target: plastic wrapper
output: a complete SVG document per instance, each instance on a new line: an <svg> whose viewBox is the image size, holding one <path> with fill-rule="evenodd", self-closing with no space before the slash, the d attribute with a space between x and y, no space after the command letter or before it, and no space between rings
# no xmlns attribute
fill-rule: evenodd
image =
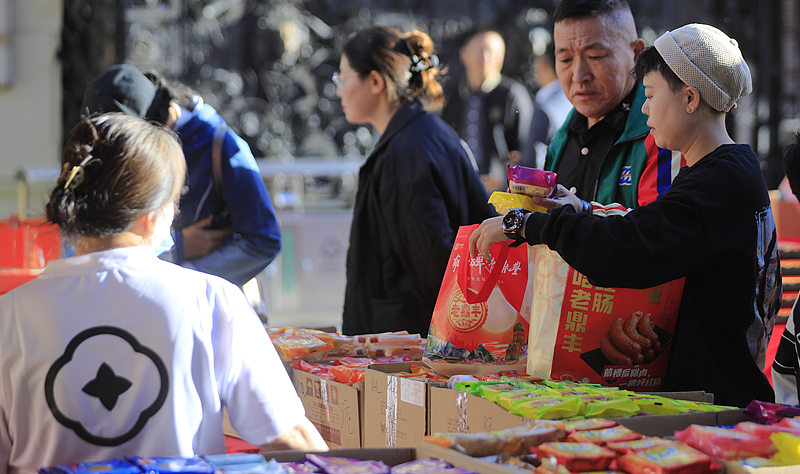
<svg viewBox="0 0 800 474"><path fill-rule="evenodd" d="M631 400L638 405L642 413L650 415L661 415L686 413L694 410L688 405L683 403L679 400L674 400L663 397L641 395L632 397Z"/></svg>
<svg viewBox="0 0 800 474"><path fill-rule="evenodd" d="M106 461L75 463L60 465L56 467L45 468L39 470L40 473L57 474L84 474L101 472L119 474L140 474L141 470L138 466L126 460L120 459Z"/></svg>
<svg viewBox="0 0 800 474"><path fill-rule="evenodd" d="M246 464L261 463L265 462L264 456L259 453L230 453L226 454L204 455L202 457L214 467L217 468L221 468L233 465Z"/></svg>
<svg viewBox="0 0 800 474"><path fill-rule="evenodd" d="M309 373L326 379L332 380L336 379L334 375L330 373L331 366L327 364L320 364L309 362L302 360L295 360L291 365L293 369Z"/></svg>
<svg viewBox="0 0 800 474"><path fill-rule="evenodd" d="M656 437L644 437L640 439L629 441L610 442L606 443L605 447L613 450L621 454L626 454L628 453L665 445L673 444L676 442L667 439Z"/></svg>
<svg viewBox="0 0 800 474"><path fill-rule="evenodd" d="M746 433L731 429L697 425L690 425L687 429L675 432L676 438L706 454L717 457L732 460L754 457L770 457L777 449L769 438L762 438Z"/></svg>
<svg viewBox="0 0 800 474"><path fill-rule="evenodd" d="M582 407L582 403L578 397L566 397L560 398L543 396L530 399L516 404L512 406L510 413L528 418L537 419L559 420L574 417L578 415Z"/></svg>
<svg viewBox="0 0 800 474"><path fill-rule="evenodd" d="M611 442L615 442L630 441L640 439L642 435L623 426L619 425L610 428L582 431L575 432L569 435L569 439L579 442L587 443L594 443L600 445L604 445Z"/></svg>
<svg viewBox="0 0 800 474"><path fill-rule="evenodd" d="M800 407L779 404L759 401L753 401L744 409L753 416L756 422L767 424L774 424L784 418L800 416Z"/></svg>
<svg viewBox="0 0 800 474"><path fill-rule="evenodd" d="M466 469L453 467L448 463L442 460L441 459L420 459L397 465L391 468L391 474L436 474L440 473L447 474L470 474L476 472Z"/></svg>
<svg viewBox="0 0 800 474"><path fill-rule="evenodd" d="M209 462L199 457L188 458L172 457L152 457L137 456L129 458L129 461L141 468L144 472L151 473L175 473L198 474L214 474L214 468ZM265 462L262 456L260 463Z"/></svg>
<svg viewBox="0 0 800 474"><path fill-rule="evenodd" d="M534 168L530 168L519 166L508 167L507 174L509 185L509 189L512 193L530 196L546 197L551 195L557 183L557 175L556 173Z"/></svg>
<svg viewBox="0 0 800 474"><path fill-rule="evenodd" d="M769 437L778 451L770 460L770 464L778 466L795 465L800 464L800 436L790 433L774 433Z"/></svg>
<svg viewBox="0 0 800 474"><path fill-rule="evenodd" d="M587 418L610 417L629 417L639 414L641 411L640 407L633 400L620 398L618 399L611 399L587 401L580 413Z"/></svg>
<svg viewBox="0 0 800 474"><path fill-rule="evenodd" d="M339 366L360 367L365 368L371 364L376 363L374 359L366 357L344 357L336 360L331 363L335 366Z"/></svg>
<svg viewBox="0 0 800 474"><path fill-rule="evenodd" d="M435 433L424 438L428 442L459 451L474 457L481 457L504 453L514 455L529 453L531 448L546 442L556 441L564 439L566 434L562 423L554 422L539 422L488 433Z"/></svg>
<svg viewBox="0 0 800 474"><path fill-rule="evenodd" d="M794 417L790 418L784 418L780 420L777 424L780 426L783 426L800 430L800 417Z"/></svg>
<svg viewBox="0 0 800 474"><path fill-rule="evenodd" d="M503 215L512 209L525 209L534 212L547 212L547 209L541 206L536 205L531 197L523 194L518 194L507 192L493 191L488 202L493 205L497 213Z"/></svg>
<svg viewBox="0 0 800 474"><path fill-rule="evenodd" d="M711 472L712 458L690 447L676 443L667 445L657 446L623 455L618 460L619 466L628 472L660 474L699 474Z"/></svg>
<svg viewBox="0 0 800 474"><path fill-rule="evenodd" d="M338 366L333 366L329 369L334 381L348 385L352 385L365 379L365 367Z"/></svg>
<svg viewBox="0 0 800 474"><path fill-rule="evenodd" d="M564 424L566 431L570 433L578 431L582 431L602 429L610 428L619 425L616 421L599 418L595 418L593 419L583 419L565 422Z"/></svg>
<svg viewBox="0 0 800 474"><path fill-rule="evenodd" d="M617 457L617 453L603 447L590 443L558 442L545 443L534 449L534 452L541 458L544 466L546 458L555 458L558 464L564 467L570 471L576 471L581 472L607 470L611 464Z"/></svg>
<svg viewBox="0 0 800 474"><path fill-rule="evenodd" d="M332 339L326 341L306 331L296 331L284 333L271 340L281 358L285 361L292 361L298 359L310 359L317 360L324 359L333 347Z"/></svg>
<svg viewBox="0 0 800 474"><path fill-rule="evenodd" d="M380 461L365 461L358 459L341 457L325 456L313 454L306 454L306 460L319 467L324 473L329 474L370 473L377 474L390 472L390 468L384 463Z"/></svg>
<svg viewBox="0 0 800 474"><path fill-rule="evenodd" d="M769 425L765 425L753 422L741 422L734 426L734 430L739 431L763 438L771 436L773 433L784 432L800 436L800 427L789 427L778 424Z"/></svg>

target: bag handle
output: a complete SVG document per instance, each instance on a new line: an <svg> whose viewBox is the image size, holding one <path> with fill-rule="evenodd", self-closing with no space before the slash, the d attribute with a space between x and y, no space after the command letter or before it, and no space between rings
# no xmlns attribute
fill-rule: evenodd
<svg viewBox="0 0 800 474"><path fill-rule="evenodd" d="M484 265L483 261L483 257L479 256L474 259L470 259L468 246L464 245L461 250L464 266L457 271L457 283L468 304L474 304L483 302L487 300L498 281L509 250L508 246L509 242L494 243L491 248L496 249L498 245L500 249L495 256L495 263L485 280L475 285L470 285L468 279L473 264ZM480 261L474 262L479 259Z"/></svg>

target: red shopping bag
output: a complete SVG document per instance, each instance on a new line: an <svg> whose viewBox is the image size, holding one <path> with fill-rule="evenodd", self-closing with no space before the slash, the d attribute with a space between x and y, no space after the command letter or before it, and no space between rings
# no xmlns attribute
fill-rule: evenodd
<svg viewBox="0 0 800 474"><path fill-rule="evenodd" d="M634 390L657 391L661 389L667 368L672 337L676 324L684 283L683 278L646 289L606 288L591 285L585 276L574 270L555 252L543 245L532 247L535 261L533 306L530 327L527 372L537 377L595 383Z"/></svg>
<svg viewBox="0 0 800 474"><path fill-rule="evenodd" d="M494 244L490 250L492 258L489 262L481 256L470 258L468 246L469 237L478 225L460 227L456 237L432 317L424 358L436 371L446 374L455 373L470 374L495 372L500 370L524 369L527 350L528 331L532 292L528 261L529 248L525 246L510 248L508 242Z"/></svg>

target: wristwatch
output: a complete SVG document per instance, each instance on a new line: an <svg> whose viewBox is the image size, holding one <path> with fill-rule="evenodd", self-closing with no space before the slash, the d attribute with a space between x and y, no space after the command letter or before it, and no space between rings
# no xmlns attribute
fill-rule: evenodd
<svg viewBox="0 0 800 474"><path fill-rule="evenodd" d="M522 240L521 232L525 222L525 215L531 212L525 209L511 209L504 215L502 222L503 231L508 238L517 241Z"/></svg>

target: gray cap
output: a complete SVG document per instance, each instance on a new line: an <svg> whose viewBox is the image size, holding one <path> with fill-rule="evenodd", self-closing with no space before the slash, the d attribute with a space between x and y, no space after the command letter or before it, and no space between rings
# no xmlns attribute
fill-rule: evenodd
<svg viewBox="0 0 800 474"><path fill-rule="evenodd" d="M88 108L90 113L122 112L126 114L144 118L156 94L156 86L143 74L135 67L127 64L113 65L90 82L85 91L81 110Z"/></svg>
<svg viewBox="0 0 800 474"><path fill-rule="evenodd" d="M715 27L703 24L689 24L665 33L654 42L654 46L670 68L684 83L695 88L700 92L701 98L713 108L719 111L728 112L735 106L737 100L753 91L750 70L743 58L737 42Z"/></svg>

